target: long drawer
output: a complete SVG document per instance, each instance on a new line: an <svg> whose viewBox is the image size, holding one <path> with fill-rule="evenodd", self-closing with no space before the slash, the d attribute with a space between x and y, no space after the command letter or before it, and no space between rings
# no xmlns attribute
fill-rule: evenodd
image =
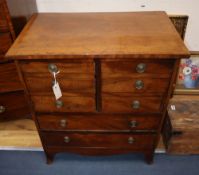
<svg viewBox="0 0 199 175"><path fill-rule="evenodd" d="M70 148L71 147L75 148L76 147L96 147L103 148L101 147L108 148L127 148L134 149L138 148L140 149L144 149L148 147L152 147L155 138L155 134L137 134L125 133L127 134L119 133L112 134L102 133L77 133L57 132L42 132L41 134L44 142L47 147L66 147Z"/></svg>
<svg viewBox="0 0 199 175"><path fill-rule="evenodd" d="M17 92L16 92L0 94L0 120L4 120L2 121L9 120L23 118L30 115L29 112L29 108L26 100L24 96L24 92L23 91L19 91Z"/></svg>
<svg viewBox="0 0 199 175"><path fill-rule="evenodd" d="M139 95L141 96L135 96L131 94L127 93L103 93L102 96L102 111L105 112L119 112L126 113L124 112L137 113L158 113L162 111L162 107L163 97L161 96L145 96Z"/></svg>
<svg viewBox="0 0 199 175"><path fill-rule="evenodd" d="M108 131L119 131L123 130L127 131L136 130L157 130L160 120L160 115L148 115L142 116L122 115L110 115L94 114L88 115L90 114L84 115L71 115L67 114L63 115L46 115L42 114L44 115L37 115L37 117L39 124L41 130L52 131L90 131L103 131L101 130Z"/></svg>

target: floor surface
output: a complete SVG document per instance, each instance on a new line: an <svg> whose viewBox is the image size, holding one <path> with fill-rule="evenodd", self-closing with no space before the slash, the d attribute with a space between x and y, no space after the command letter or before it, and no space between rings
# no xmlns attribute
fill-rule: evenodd
<svg viewBox="0 0 199 175"><path fill-rule="evenodd" d="M98 157L82 156L73 154L69 154L63 153L56 156L53 164L49 165L45 164L45 157L43 151L0 151L0 175L199 175L199 156L177 156L162 154L155 154L154 164L150 165L146 164L142 155L130 154L126 155L108 156Z"/></svg>

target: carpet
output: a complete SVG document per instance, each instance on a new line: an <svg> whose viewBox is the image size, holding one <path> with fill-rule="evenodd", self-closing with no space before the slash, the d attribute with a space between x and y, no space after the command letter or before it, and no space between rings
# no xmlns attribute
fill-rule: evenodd
<svg viewBox="0 0 199 175"><path fill-rule="evenodd" d="M156 154L154 158L154 164L150 165L146 164L142 155L135 154L119 155L98 157L84 156L73 154L64 153L56 155L53 164L49 165L46 164L46 160L43 151L0 151L0 175L199 175L199 155L189 156L176 156L164 154Z"/></svg>

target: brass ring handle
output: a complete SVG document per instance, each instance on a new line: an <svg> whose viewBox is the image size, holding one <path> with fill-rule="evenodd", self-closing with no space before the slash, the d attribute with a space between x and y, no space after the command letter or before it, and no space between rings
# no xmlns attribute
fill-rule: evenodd
<svg viewBox="0 0 199 175"><path fill-rule="evenodd" d="M136 101L133 101L132 106L133 109L139 109L140 107L140 102L138 100L134 100Z"/></svg>
<svg viewBox="0 0 199 175"><path fill-rule="evenodd" d="M142 73L145 72L146 66L147 65L143 63L139 63L136 68L136 70L138 73Z"/></svg>
<svg viewBox="0 0 199 175"><path fill-rule="evenodd" d="M137 127L138 125L137 121L132 120L131 122L130 120L130 127L133 128Z"/></svg>
<svg viewBox="0 0 199 175"><path fill-rule="evenodd" d="M67 123L68 122L64 119L60 120L60 126L62 127L66 127Z"/></svg>
<svg viewBox="0 0 199 175"><path fill-rule="evenodd" d="M136 89L140 90L141 89L144 87L144 82L141 80L137 80L135 83L135 85Z"/></svg>
<svg viewBox="0 0 199 175"><path fill-rule="evenodd" d="M129 137L128 139L128 143L131 144L132 144L136 141L135 140L133 137Z"/></svg>
<svg viewBox="0 0 199 175"><path fill-rule="evenodd" d="M58 71L58 69L56 65L51 63L51 64L48 65L48 70L52 73L57 73Z"/></svg>
<svg viewBox="0 0 199 175"><path fill-rule="evenodd" d="M70 138L67 136L64 137L64 142L67 143L71 142L70 141Z"/></svg>
<svg viewBox="0 0 199 175"><path fill-rule="evenodd" d="M6 110L5 106L2 106L1 104L0 109L0 114L4 113Z"/></svg>
<svg viewBox="0 0 199 175"><path fill-rule="evenodd" d="M63 107L64 105L63 101L59 100L56 100L56 107L59 108Z"/></svg>

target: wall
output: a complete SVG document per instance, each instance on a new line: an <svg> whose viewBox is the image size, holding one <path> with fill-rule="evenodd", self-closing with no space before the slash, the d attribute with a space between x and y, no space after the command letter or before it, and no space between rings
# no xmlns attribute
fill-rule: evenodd
<svg viewBox="0 0 199 175"><path fill-rule="evenodd" d="M12 17L22 16L27 18L28 19L33 13L38 12L37 7L37 1L35 0L6 0Z"/></svg>
<svg viewBox="0 0 199 175"><path fill-rule="evenodd" d="M38 12L111 12L120 11L118 12L127 11L146 11L161 10L165 11L169 14L184 14L189 15L189 20L186 34L185 38L185 42L188 47L191 51L199 51L199 33L198 35L199 27L199 21L198 23L199 11L198 9L199 5L199 1L197 0L10 0L10 7L14 1L19 5L14 7L16 16L17 12L17 7L19 11L21 6L26 6L27 10L31 11L31 4L34 5L33 1L35 1L36 6ZM21 1L23 3L18 3ZM32 8L35 10L35 7Z"/></svg>

